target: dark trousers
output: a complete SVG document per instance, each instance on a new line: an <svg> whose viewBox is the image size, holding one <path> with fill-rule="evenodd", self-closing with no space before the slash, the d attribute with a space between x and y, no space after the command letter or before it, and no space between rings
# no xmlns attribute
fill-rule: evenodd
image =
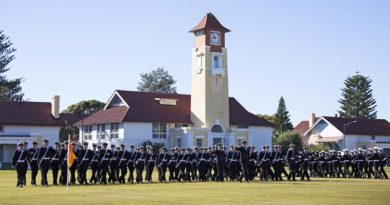
<svg viewBox="0 0 390 205"><path fill-rule="evenodd" d="M59 161L57 160L58 161L53 161L51 162L51 166L53 177L53 185L57 185L59 169Z"/></svg>
<svg viewBox="0 0 390 205"><path fill-rule="evenodd" d="M270 167L269 161L261 161L260 165L261 171L260 180L268 180L268 176L270 176L270 175L269 171Z"/></svg>
<svg viewBox="0 0 390 205"><path fill-rule="evenodd" d="M135 167L134 166L133 161L129 161L127 165L129 172L128 182L129 182L133 183L134 179L134 171Z"/></svg>
<svg viewBox="0 0 390 205"><path fill-rule="evenodd" d="M206 177L208 169L207 168L207 162L204 160L200 160L198 167L199 173L199 180L202 181L206 181L207 179Z"/></svg>
<svg viewBox="0 0 390 205"><path fill-rule="evenodd" d="M19 162L16 164L17 178L17 186L23 186L24 184L25 177L24 173L25 175L25 170L27 167L28 166L26 162Z"/></svg>
<svg viewBox="0 0 390 205"><path fill-rule="evenodd" d="M41 171L41 185L46 185L46 186L48 185L47 174L49 170L50 166L50 160L45 159L43 160L42 160L40 165Z"/></svg>
<svg viewBox="0 0 390 205"><path fill-rule="evenodd" d="M246 181L249 181L250 180L249 176L248 167L248 162L241 162L241 166L242 172L241 171L240 182L244 177Z"/></svg>
<svg viewBox="0 0 390 205"><path fill-rule="evenodd" d="M70 173L70 184L75 184L76 182L75 171L76 173L77 168L78 164L77 166L77 161L74 161L72 165L72 166L69 167Z"/></svg>
<svg viewBox="0 0 390 205"><path fill-rule="evenodd" d="M289 169L288 180L292 179L293 180L295 181L296 171L296 164L294 160L290 160L288 164L289 164Z"/></svg>
<svg viewBox="0 0 390 205"><path fill-rule="evenodd" d="M79 183L82 184L86 184L88 183L87 180L86 176L89 164L88 161L84 160L83 160L80 165L79 168Z"/></svg>
<svg viewBox="0 0 390 205"><path fill-rule="evenodd" d="M148 162L146 166L146 179L148 182L152 182L152 176L155 164L155 162Z"/></svg>
<svg viewBox="0 0 390 205"><path fill-rule="evenodd" d="M160 182L165 181L166 181L166 173L167 169L168 165L167 167L167 162L162 162L159 167L159 180Z"/></svg>
<svg viewBox="0 0 390 205"><path fill-rule="evenodd" d="M138 183L142 183L143 179L142 174L143 176L144 164L145 164L144 161L138 161L136 164L135 168L136 168L137 175L136 176L136 182Z"/></svg>
<svg viewBox="0 0 390 205"><path fill-rule="evenodd" d="M240 165L238 161L231 161L229 164L229 174L230 174L229 176L230 180L234 180L238 179L239 175L239 167Z"/></svg>
<svg viewBox="0 0 390 205"><path fill-rule="evenodd" d="M308 162L303 162L301 166L302 173L301 176L301 180L304 180L306 178L308 181L310 178L309 179L308 166L309 165Z"/></svg>
<svg viewBox="0 0 390 205"><path fill-rule="evenodd" d="M97 174L98 176L99 163L97 162L92 162L91 165L92 174L89 182L92 183L96 184L98 178Z"/></svg>
<svg viewBox="0 0 390 205"><path fill-rule="evenodd" d="M100 164L100 183L103 184L107 184L107 177L108 167L109 161L105 160L103 160Z"/></svg>
<svg viewBox="0 0 390 205"><path fill-rule="evenodd" d="M217 163L217 176L216 178L217 182L223 182L224 180L224 163Z"/></svg>
<svg viewBox="0 0 390 205"><path fill-rule="evenodd" d="M180 162L176 165L175 172L175 177L178 181L182 181L185 180L185 162Z"/></svg>
<svg viewBox="0 0 390 205"><path fill-rule="evenodd" d="M173 181L176 180L175 173L176 166L176 162L172 161L171 160L168 164L169 174L169 181Z"/></svg>
<svg viewBox="0 0 390 205"><path fill-rule="evenodd" d="M64 185L68 184L67 183L68 174L67 176L68 169L67 164L67 163L66 161L62 163L61 166L61 171L60 182Z"/></svg>
<svg viewBox="0 0 390 205"><path fill-rule="evenodd" d="M109 181L113 182L111 183L115 183L115 182L117 179L118 174L117 171L118 171L117 167L117 163L113 161L111 161L109 166L110 168Z"/></svg>
<svg viewBox="0 0 390 205"><path fill-rule="evenodd" d="M39 169L37 160L33 160L33 162L32 160L30 164L31 172L31 183L32 185L36 185L36 177L38 173L38 171Z"/></svg>
<svg viewBox="0 0 390 205"><path fill-rule="evenodd" d="M119 183L125 183L126 181L125 182L125 177L127 173L127 168L126 163L125 161L121 161L119 164L120 173L119 180L118 178Z"/></svg>

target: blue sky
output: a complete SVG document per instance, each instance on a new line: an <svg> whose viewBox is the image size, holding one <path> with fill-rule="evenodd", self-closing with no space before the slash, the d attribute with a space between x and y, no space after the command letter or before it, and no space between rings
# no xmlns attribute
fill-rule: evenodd
<svg viewBox="0 0 390 205"><path fill-rule="evenodd" d="M384 1L209 1L72 1L29 1L1 0L0 28L9 36L17 49L16 58L10 65L12 70L7 73L9 78L22 77L26 79L23 83L23 91L31 101L49 101L52 95L57 94L61 96L61 110L71 104L85 99L96 99L106 102L114 89L136 90L140 73L151 71L159 66L163 66L177 79L178 93L191 93L191 49L193 45L193 35L187 32L210 10L224 26L232 30L227 36L230 96L235 96L251 113L271 114L276 111L279 98L284 95L294 125L303 120L308 119L309 113L314 112L318 115L334 115L339 108L338 102L345 77L354 75L356 71L373 79L374 96L377 101L378 117L390 120L390 82L390 1Z"/></svg>

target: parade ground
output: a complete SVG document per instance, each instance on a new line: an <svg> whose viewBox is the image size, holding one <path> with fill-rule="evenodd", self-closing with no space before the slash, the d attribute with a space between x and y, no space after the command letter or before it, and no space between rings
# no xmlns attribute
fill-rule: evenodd
<svg viewBox="0 0 390 205"><path fill-rule="evenodd" d="M21 189L16 188L16 175L15 171L7 170L9 171L0 171L0 205L17 204L21 205L24 204L54 204L58 205L67 204L140 204L144 205L155 204L214 204L221 204L225 205L232 204L244 204L248 205L269 204L305 204L309 205L314 204L351 204L355 205L362 204L389 204L390 198L390 180L357 179L314 178L309 182L303 182L299 181L293 182L286 181L280 182L263 182L255 181L250 183L230 182L219 183L215 182L171 183L161 183L155 182L151 184L146 183L142 184L127 184L121 185L117 184L99 185L80 185L70 186L68 192L65 186L53 186L45 187L39 186L33 187L29 184ZM51 174L49 171L48 179L50 184ZM30 178L30 171L26 175ZM38 182L41 180L38 175ZM389 167L386 172L390 172ZM30 182L28 178L27 183Z"/></svg>

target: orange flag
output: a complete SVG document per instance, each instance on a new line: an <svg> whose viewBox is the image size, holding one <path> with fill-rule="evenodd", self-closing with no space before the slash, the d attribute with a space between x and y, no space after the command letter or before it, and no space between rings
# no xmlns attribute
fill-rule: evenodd
<svg viewBox="0 0 390 205"><path fill-rule="evenodd" d="M67 149L68 160L67 158L68 167L71 167L76 157L74 152L73 149L71 139L69 134L68 143L68 151Z"/></svg>

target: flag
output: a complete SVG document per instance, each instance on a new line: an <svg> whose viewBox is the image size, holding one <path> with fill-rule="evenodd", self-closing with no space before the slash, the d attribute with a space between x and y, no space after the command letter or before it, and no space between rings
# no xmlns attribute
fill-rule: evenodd
<svg viewBox="0 0 390 205"><path fill-rule="evenodd" d="M67 158L68 167L71 167L74 162L75 158L76 158L75 154L73 150L72 143L70 138L70 134L69 136L68 141L68 147L67 151L68 159Z"/></svg>

